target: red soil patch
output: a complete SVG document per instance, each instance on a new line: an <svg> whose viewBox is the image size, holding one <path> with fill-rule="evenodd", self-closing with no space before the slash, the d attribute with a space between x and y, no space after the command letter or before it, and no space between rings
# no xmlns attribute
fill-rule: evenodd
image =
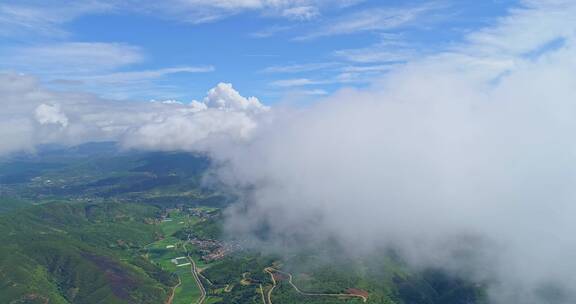
<svg viewBox="0 0 576 304"><path fill-rule="evenodd" d="M90 260L100 271L102 271L113 294L117 297L125 300L130 297L130 291L136 288L138 285L135 278L131 277L127 270L125 269L119 264L107 257L87 253L83 255Z"/></svg>
<svg viewBox="0 0 576 304"><path fill-rule="evenodd" d="M281 273L275 272L274 271L273 276L276 281L285 281L289 279L289 276L286 275Z"/></svg>
<svg viewBox="0 0 576 304"><path fill-rule="evenodd" d="M21 301L25 301L22 303L39 303L48 304L50 300L50 299L40 295L36 294L27 294L22 298L18 300L18 304Z"/></svg>
<svg viewBox="0 0 576 304"><path fill-rule="evenodd" d="M348 294L361 296L367 298L368 298L369 294L367 291L355 288L348 288L346 291Z"/></svg>

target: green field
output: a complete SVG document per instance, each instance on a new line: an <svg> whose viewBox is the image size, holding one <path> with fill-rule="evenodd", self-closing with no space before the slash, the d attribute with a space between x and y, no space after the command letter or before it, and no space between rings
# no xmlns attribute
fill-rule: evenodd
<svg viewBox="0 0 576 304"><path fill-rule="evenodd" d="M165 238L147 246L148 258L155 263L158 263L163 269L174 273L179 277L181 284L176 288L173 304L196 303L201 294L193 275L192 276L190 265L182 266L178 266L171 260L180 257L187 256L187 252L183 249L183 241L170 235L184 228L192 225L198 222L199 218L186 215L178 211L172 211L167 218L168 220L162 220L158 225L164 234ZM167 248L167 246L175 246L172 248Z"/></svg>
<svg viewBox="0 0 576 304"><path fill-rule="evenodd" d="M196 303L200 296L200 292L194 279L190 272L190 268L186 266L186 270L178 271L178 274L182 281L182 283L176 290L176 294L174 298L174 304L185 304Z"/></svg>

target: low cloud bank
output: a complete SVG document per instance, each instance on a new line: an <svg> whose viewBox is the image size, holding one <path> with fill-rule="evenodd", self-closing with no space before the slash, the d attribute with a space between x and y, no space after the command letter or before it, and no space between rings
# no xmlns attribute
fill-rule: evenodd
<svg viewBox="0 0 576 304"><path fill-rule="evenodd" d="M576 143L574 136L576 129L576 25L557 18L575 10L575 5L566 1L525 1L525 7L514 10L494 27L471 34L466 43L443 53L418 60L396 69L370 89L343 91L308 108L278 111L272 125L258 130L243 148L217 151L220 158L229 161L220 174L227 183L252 190L245 199L250 207L229 209L229 232L282 246L293 240L308 242L335 240L356 254L384 247L397 248L413 267L440 267L487 284L492 303L576 303L576 238L573 233L576 229ZM263 226L271 231L265 240L257 237ZM501 42L520 41L513 46Z"/></svg>
<svg viewBox="0 0 576 304"><path fill-rule="evenodd" d="M242 150L220 151L220 158L230 160L221 175L230 183L245 188L252 187L248 208L231 209L228 223L230 232L254 237L263 226L271 229L270 240L280 246L293 236L302 242L335 239L356 254L383 247L398 248L415 267L437 266L467 275L476 280L489 283L494 303L544 303L541 294L557 293L557 303L574 303L576 270L573 254L576 250L575 224L576 206L576 143L573 135L576 130L576 76L571 47L534 62L527 62L498 80L497 84L480 82L449 63L411 66L391 76L373 91L343 92L312 107L289 115L265 130L259 130Z"/></svg>

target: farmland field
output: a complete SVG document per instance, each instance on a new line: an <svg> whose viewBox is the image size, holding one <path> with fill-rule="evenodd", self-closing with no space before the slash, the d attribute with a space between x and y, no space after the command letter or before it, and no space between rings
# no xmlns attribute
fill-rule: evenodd
<svg viewBox="0 0 576 304"><path fill-rule="evenodd" d="M187 253L182 246L184 242L170 235L183 228L189 226L198 221L198 218L184 215L180 212L176 211L171 211L166 219L161 220L158 224L165 237L147 246L148 257L152 261L159 264L162 268L175 274L179 277L180 285L176 288L173 303L178 304L183 304L196 303L201 294L197 284L191 272L190 264L187 259ZM178 258L179 264L186 264L188 265L177 266L172 260Z"/></svg>

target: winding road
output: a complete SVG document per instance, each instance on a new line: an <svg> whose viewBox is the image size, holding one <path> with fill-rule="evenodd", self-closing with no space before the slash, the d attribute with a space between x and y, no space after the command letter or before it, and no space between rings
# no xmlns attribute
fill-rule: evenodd
<svg viewBox="0 0 576 304"><path fill-rule="evenodd" d="M265 301L264 290L261 283L260 285L259 283L260 292L261 290L261 295L263 303L263 304L267 304L266 299Z"/></svg>
<svg viewBox="0 0 576 304"><path fill-rule="evenodd" d="M178 277L178 284L173 287L172 288L171 293L169 297L165 303L168 304L172 304L175 294L176 289L181 285L181 280L179 276Z"/></svg>
<svg viewBox="0 0 576 304"><path fill-rule="evenodd" d="M268 267L263 270L270 275L273 283L273 287L269 291L267 296L268 300L268 304L272 304L271 297L272 291L277 285L276 279L274 277L273 273L276 272L288 276L288 283L293 287L295 291L302 295L307 296L325 296L338 297L361 298L365 302L367 302L367 297L361 295L349 294L324 293L314 293L304 292L299 289L293 282L293 278L291 274L271 267Z"/></svg>
<svg viewBox="0 0 576 304"><path fill-rule="evenodd" d="M186 247L186 244L182 244L185 251L188 260L190 261L191 265L191 273L192 273L197 284L200 290L201 294L200 298L198 299L197 304L203 304L206 298L206 291L200 279L196 265L195 261L193 259L190 255ZM190 240L190 235L188 235L188 243Z"/></svg>
<svg viewBox="0 0 576 304"><path fill-rule="evenodd" d="M276 281L272 272L270 269L275 270L274 268L268 267L263 270L269 274L273 283L273 285L267 294L268 304L272 304L271 298L272 292L275 288L277 285Z"/></svg>

